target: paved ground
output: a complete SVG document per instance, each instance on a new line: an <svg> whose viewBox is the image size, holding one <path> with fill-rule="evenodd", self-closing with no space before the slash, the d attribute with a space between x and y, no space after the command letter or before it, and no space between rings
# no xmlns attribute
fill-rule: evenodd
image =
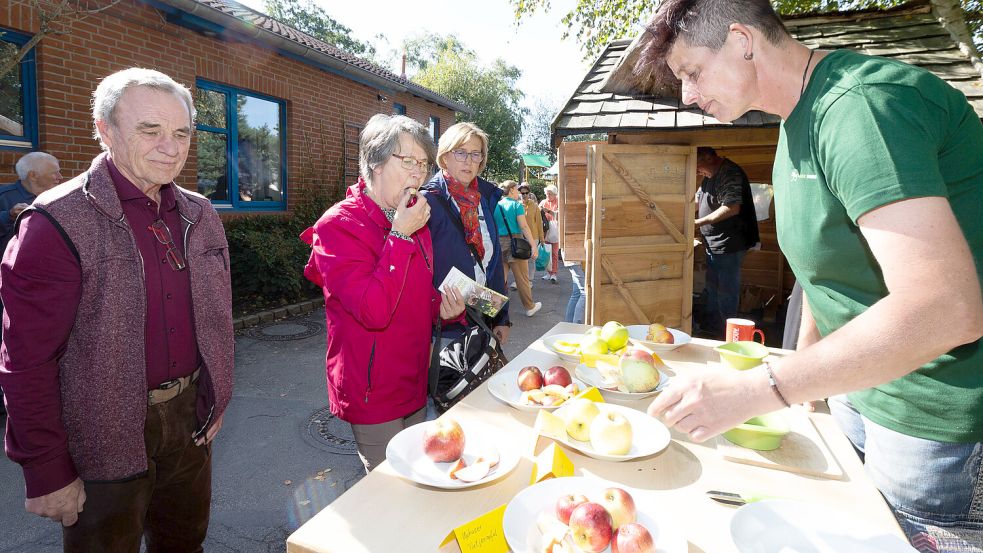
<svg viewBox="0 0 983 553"><path fill-rule="evenodd" d="M324 368L325 345L323 315L320 311L241 332L236 339L236 382L232 401L215 446L212 520L204 550L210 553L245 552L284 552L286 538L291 532L355 483L362 476L362 465L352 449L350 427L327 414ZM61 551L60 529L48 521L26 513L23 509L23 483L20 468L0 455L0 553L53 553ZM519 306L513 314L512 338L504 349L510 358L562 319L570 291L570 274L561 269L557 286L535 279L534 298L543 303L543 309L535 316L527 319ZM519 305L517 293L511 292L515 305ZM311 335L296 340L297 333Z"/></svg>

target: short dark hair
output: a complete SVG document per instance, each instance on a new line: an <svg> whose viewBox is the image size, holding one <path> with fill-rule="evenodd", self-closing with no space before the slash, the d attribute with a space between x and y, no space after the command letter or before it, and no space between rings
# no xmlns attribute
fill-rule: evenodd
<svg viewBox="0 0 983 553"><path fill-rule="evenodd" d="M651 73L660 76L663 84L672 82L674 78L666 63L666 58L676 41L682 37L690 46L709 48L715 52L725 44L730 24L739 23L759 29L768 41L778 45L791 36L768 0L663 0L646 29L635 71L641 74Z"/></svg>
<svg viewBox="0 0 983 553"><path fill-rule="evenodd" d="M700 160L711 159L717 157L717 154L714 148L706 146L698 147L697 152L697 159Z"/></svg>

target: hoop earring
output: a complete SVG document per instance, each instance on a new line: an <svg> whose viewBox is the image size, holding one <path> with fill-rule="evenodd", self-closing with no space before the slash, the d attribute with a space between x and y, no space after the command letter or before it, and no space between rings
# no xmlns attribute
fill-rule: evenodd
<svg viewBox="0 0 983 553"><path fill-rule="evenodd" d="M753 60L754 55L753 52L749 52L744 54L744 59L749 61Z"/></svg>

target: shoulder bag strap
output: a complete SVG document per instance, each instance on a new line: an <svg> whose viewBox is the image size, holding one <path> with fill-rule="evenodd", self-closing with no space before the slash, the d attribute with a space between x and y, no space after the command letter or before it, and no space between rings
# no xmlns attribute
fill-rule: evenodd
<svg viewBox="0 0 983 553"><path fill-rule="evenodd" d="M441 192L438 191L432 195L437 201L447 212L451 220L461 233L466 245L467 245L474 259L482 269L482 272L486 272L481 256L479 256L477 250L474 245L467 240L467 235L459 216L455 216L448 201Z"/></svg>

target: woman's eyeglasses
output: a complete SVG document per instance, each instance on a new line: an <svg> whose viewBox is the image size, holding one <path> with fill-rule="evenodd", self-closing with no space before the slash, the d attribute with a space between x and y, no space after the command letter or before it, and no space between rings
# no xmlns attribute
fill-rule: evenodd
<svg viewBox="0 0 983 553"><path fill-rule="evenodd" d="M462 149L458 149L456 150L452 150L451 153L455 159L459 162L464 162L469 158L476 163L481 163L484 159L485 156L483 152L477 151L468 152Z"/></svg>
<svg viewBox="0 0 983 553"><path fill-rule="evenodd" d="M423 172L428 172L429 160L418 160L410 156L404 156L397 154L392 154L392 156L400 160L400 164L402 168L408 171L412 171L418 167Z"/></svg>
<svg viewBox="0 0 983 553"><path fill-rule="evenodd" d="M172 269L179 272L187 267L183 257L173 241L170 230L162 220L159 219L147 227L154 235L159 242L165 246L165 256Z"/></svg>

